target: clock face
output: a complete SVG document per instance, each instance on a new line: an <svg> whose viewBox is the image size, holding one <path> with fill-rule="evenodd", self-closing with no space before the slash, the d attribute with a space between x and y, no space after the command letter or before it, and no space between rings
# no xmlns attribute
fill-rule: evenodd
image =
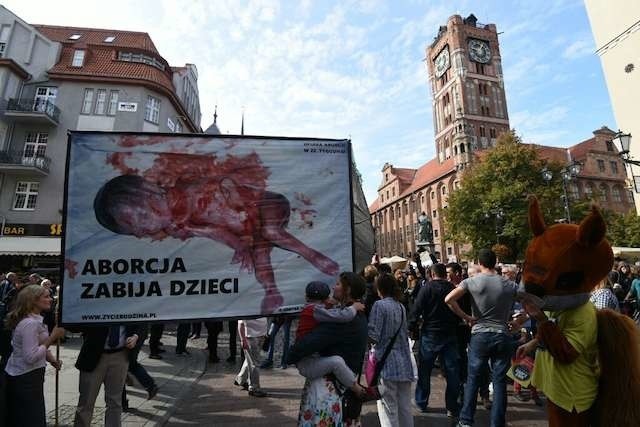
<svg viewBox="0 0 640 427"><path fill-rule="evenodd" d="M488 43L485 41L474 39L470 39L468 43L469 55L472 60L481 63L488 63L491 58L491 52Z"/></svg>
<svg viewBox="0 0 640 427"><path fill-rule="evenodd" d="M450 66L450 59L449 54L448 47L445 47L438 55L434 60L435 70L435 76L438 78L442 76Z"/></svg>

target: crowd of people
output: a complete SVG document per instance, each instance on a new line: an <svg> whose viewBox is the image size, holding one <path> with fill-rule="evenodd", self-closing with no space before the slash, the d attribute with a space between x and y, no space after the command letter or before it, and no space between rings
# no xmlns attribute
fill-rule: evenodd
<svg viewBox="0 0 640 427"><path fill-rule="evenodd" d="M260 370L273 368L278 331L282 331L282 349L279 367L285 369L294 364L305 379L298 420L301 426L328 424L359 425L358 417L348 418L342 407L348 393L366 402L374 386L381 426L413 426L413 408L430 413L431 377L435 368L440 370L446 382L445 403L446 414L461 427L473 425L478 402L491 413L491 426L504 426L507 407L507 372L514 362L525 357L533 359L535 352L529 345L536 333L536 321L527 315L516 297L522 269L516 265L496 265L496 256L491 250L480 250L477 265L443 264L437 262L425 269L419 261L405 269L392 269L387 264L367 265L360 274L342 272L332 289L324 282L311 282L305 287L306 306L300 314L256 319L205 322L210 364L219 363L218 338L226 323L229 334L228 363L236 363L238 336L242 365L233 383L253 397L268 397L260 383ZM16 273L0 274L0 369L0 411L2 424L12 426L46 426L46 414L43 390L45 365L60 369L61 363L49 349L57 341L65 339L65 330L56 326L56 290L51 281L34 273L20 279ZM90 426L98 392L104 387L106 407L104 422L106 426L119 426L122 412L128 410L126 388L127 378L136 378L152 399L159 390L156 382L137 359L145 339L149 338L149 358L160 359L165 351L161 339L164 327L162 323L73 328L69 333L82 333L83 341L75 366L79 371L79 395L74 425ZM637 301L640 294L640 276L637 268L621 261L592 293L591 300L597 309L612 308L639 319ZM202 323L178 323L176 334L176 355L188 357L187 341L200 338ZM515 398L543 406L541 396L533 386L524 387L517 380L513 384ZM367 353L374 360L375 384L368 384L360 377L368 368ZM294 329L294 344L290 346L290 333ZM291 325L297 316L296 329Z"/></svg>

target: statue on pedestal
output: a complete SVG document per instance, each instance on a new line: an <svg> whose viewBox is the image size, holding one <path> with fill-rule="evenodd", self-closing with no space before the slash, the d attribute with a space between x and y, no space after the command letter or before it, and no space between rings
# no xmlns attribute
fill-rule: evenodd
<svg viewBox="0 0 640 427"><path fill-rule="evenodd" d="M431 219L423 211L418 218L419 229L418 232L418 245L425 245L433 242L433 228Z"/></svg>

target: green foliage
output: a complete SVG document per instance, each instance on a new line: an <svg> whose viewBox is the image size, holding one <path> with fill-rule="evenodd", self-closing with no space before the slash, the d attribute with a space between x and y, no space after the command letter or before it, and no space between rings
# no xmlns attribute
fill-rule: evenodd
<svg viewBox="0 0 640 427"><path fill-rule="evenodd" d="M496 242L510 247L512 259L521 259L527 244L531 237L528 225L528 195L536 194L549 224L563 217L562 186L559 172L563 165L556 163L551 163L539 158L537 151L531 145L524 145L514 133L510 132L500 136L494 148L487 151L464 173L459 188L450 195L445 219L448 232L445 238L460 242L468 242L473 246L471 257L480 249L493 246ZM553 179L547 183L542 177L541 171L545 167L552 171Z"/></svg>
<svg viewBox="0 0 640 427"><path fill-rule="evenodd" d="M603 206L598 206L607 224L607 238L612 246L627 247L640 247L640 218L633 209L625 214L618 213ZM580 201L572 203L572 218L575 218L575 222L579 222L589 213L592 202L588 201Z"/></svg>

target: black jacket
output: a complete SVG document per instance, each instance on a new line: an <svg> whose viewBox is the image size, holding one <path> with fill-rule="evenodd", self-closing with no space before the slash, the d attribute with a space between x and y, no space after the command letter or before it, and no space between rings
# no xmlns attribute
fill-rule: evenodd
<svg viewBox="0 0 640 427"><path fill-rule="evenodd" d="M358 313L352 321L347 323L319 323L313 330L297 341L291 348L288 357L288 364L294 364L305 357L318 353L322 356L328 356L337 355L342 357L347 365L354 373L360 374L367 346L368 332L367 320L364 314Z"/></svg>
<svg viewBox="0 0 640 427"><path fill-rule="evenodd" d="M422 332L441 332L455 334L455 329L459 322L458 316L445 304L444 299L448 293L454 289L454 285L450 282L445 280L437 279L427 283L421 288L415 301L413 309L409 318L410 322L409 329L414 330L420 317L423 319Z"/></svg>
<svg viewBox="0 0 640 427"><path fill-rule="evenodd" d="M83 341L75 366L79 370L87 372L92 372L96 367L103 352L106 340L109 333L109 326L100 326L98 327L88 327L81 330L83 334ZM139 327L134 325L127 325L125 328L125 334L127 338L133 336L134 334L139 335Z"/></svg>

